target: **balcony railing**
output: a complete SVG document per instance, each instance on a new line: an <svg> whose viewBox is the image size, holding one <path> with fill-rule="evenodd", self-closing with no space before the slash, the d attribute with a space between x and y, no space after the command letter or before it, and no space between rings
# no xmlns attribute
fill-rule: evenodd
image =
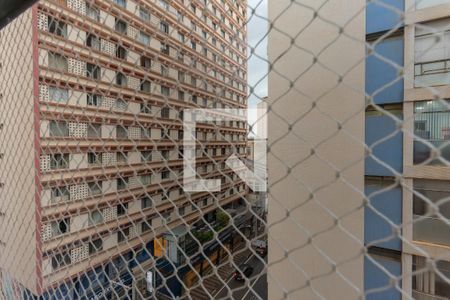
<svg viewBox="0 0 450 300"><path fill-rule="evenodd" d="M415 64L415 86L420 87L433 86L450 84L450 60L446 59L444 60L440 60L428 62L419 63Z"/></svg>

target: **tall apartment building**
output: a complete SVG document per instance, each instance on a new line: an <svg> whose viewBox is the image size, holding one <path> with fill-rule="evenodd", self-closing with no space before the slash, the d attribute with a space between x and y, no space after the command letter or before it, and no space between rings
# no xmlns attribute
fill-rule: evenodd
<svg viewBox="0 0 450 300"><path fill-rule="evenodd" d="M373 147L373 154L379 161L367 158L365 168L365 189L372 206L365 209L365 243L375 261L365 261L365 287L368 299L402 299L400 288L404 291L403 297L412 296L416 299L446 299L450 297L450 285L448 279L450 269L449 240L450 228L447 223L450 216L446 199L450 194L449 156L448 147L450 124L448 103L450 79L450 0L400 1L396 0L367 4L367 43L374 45L374 51L366 59L366 91L376 105L382 108L384 112L369 108L366 112L366 144ZM397 286L375 291L381 286L389 287L389 279L398 278ZM394 119L403 121L404 131L399 130ZM426 263L428 258L436 261L435 267ZM403 178L402 185L396 184L395 179Z"/></svg>
<svg viewBox="0 0 450 300"><path fill-rule="evenodd" d="M181 122L184 108L246 108L246 2L226 0L191 1L184 0L42 0L1 31L1 93L2 97L0 137L1 141L0 250L1 291L17 295L23 286L26 294L61 299L103 297L125 293L135 276L143 276L153 263L154 239L180 225L188 225L224 206L239 200L248 192L246 186L223 162L233 152L245 157L247 126L244 122L202 123L197 125L196 138L202 144L197 150L197 171L203 178L222 178L222 191L214 193L185 193L182 188L183 148L183 127Z"/></svg>

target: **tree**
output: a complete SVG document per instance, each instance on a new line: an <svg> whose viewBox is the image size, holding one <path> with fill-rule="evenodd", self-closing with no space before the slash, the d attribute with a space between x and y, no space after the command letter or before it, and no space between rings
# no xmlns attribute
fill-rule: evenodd
<svg viewBox="0 0 450 300"><path fill-rule="evenodd" d="M216 218L218 222L222 228L227 226L229 222L230 218L228 214L223 211L218 211L216 215Z"/></svg>

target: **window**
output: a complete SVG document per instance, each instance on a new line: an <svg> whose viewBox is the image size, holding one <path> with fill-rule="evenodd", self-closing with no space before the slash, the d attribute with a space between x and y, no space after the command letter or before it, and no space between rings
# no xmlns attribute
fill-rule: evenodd
<svg viewBox="0 0 450 300"><path fill-rule="evenodd" d="M89 63L87 63L86 66L86 76L93 79L100 79L100 67L96 65Z"/></svg>
<svg viewBox="0 0 450 300"><path fill-rule="evenodd" d="M415 137L414 144L414 164L442 165L449 161L450 161L450 145L448 145L450 138L450 100L441 100L437 101L425 101L415 102L414 107L414 133ZM438 159L433 159L433 149L440 149L440 155Z"/></svg>
<svg viewBox="0 0 450 300"><path fill-rule="evenodd" d="M152 207L152 201L150 197L145 197L141 199L141 208L143 209Z"/></svg>
<svg viewBox="0 0 450 300"><path fill-rule="evenodd" d="M183 159L184 157L184 150L183 149L179 149L178 152L178 157L179 159Z"/></svg>
<svg viewBox="0 0 450 300"><path fill-rule="evenodd" d="M59 269L63 267L71 264L71 257L69 252L63 251L65 252L59 253L57 253L52 256L51 263L52 263L52 267L54 270Z"/></svg>
<svg viewBox="0 0 450 300"><path fill-rule="evenodd" d="M100 181L96 182L92 182L88 183L88 185L89 195L93 196L98 195L102 193L102 182Z"/></svg>
<svg viewBox="0 0 450 300"><path fill-rule="evenodd" d="M138 41L142 43L147 46L150 45L150 36L147 34L141 31L140 30L138 37Z"/></svg>
<svg viewBox="0 0 450 300"><path fill-rule="evenodd" d="M438 300L443 299L450 299L450 285L448 282L450 267L450 263L446 261L437 259L432 263L436 264L430 269L426 258L417 256L413 256L413 275L412 283L413 295L415 299L434 299Z"/></svg>
<svg viewBox="0 0 450 300"><path fill-rule="evenodd" d="M52 236L58 236L66 233L70 231L70 218L66 218L58 221L55 221L51 222L51 226Z"/></svg>
<svg viewBox="0 0 450 300"><path fill-rule="evenodd" d="M99 251L103 250L103 240L100 238L90 242L89 245L89 254L93 254Z"/></svg>
<svg viewBox="0 0 450 300"><path fill-rule="evenodd" d="M439 21L427 22L425 27L417 26L415 33L414 47L415 49L415 87L421 87L450 84L450 50L448 41L450 41L450 32L448 29L446 24ZM426 1L418 1L421 2L428 2Z"/></svg>
<svg viewBox="0 0 450 300"><path fill-rule="evenodd" d="M147 114L151 114L151 106L149 104L145 103L141 103L140 106L140 112L143 113Z"/></svg>
<svg viewBox="0 0 450 300"><path fill-rule="evenodd" d="M184 20L184 15L179 11L177 11L177 17L179 22L183 22Z"/></svg>
<svg viewBox="0 0 450 300"><path fill-rule="evenodd" d="M122 178L122 177L117 179L117 189L120 190L126 189L128 184L128 178Z"/></svg>
<svg viewBox="0 0 450 300"><path fill-rule="evenodd" d="M99 22L100 20L100 11L89 3L87 1L86 4L86 14L87 16L95 21Z"/></svg>
<svg viewBox="0 0 450 300"><path fill-rule="evenodd" d="M150 18L151 18L149 11L142 7L139 7L139 15L142 20L146 22L150 22Z"/></svg>
<svg viewBox="0 0 450 300"><path fill-rule="evenodd" d="M128 203L122 203L118 205L117 206L117 216L122 216L126 214L128 209Z"/></svg>
<svg viewBox="0 0 450 300"><path fill-rule="evenodd" d="M177 54L177 58L180 62L184 62L184 52L183 54L182 50L179 50Z"/></svg>
<svg viewBox="0 0 450 300"><path fill-rule="evenodd" d="M170 88L166 86L161 86L161 94L166 97L168 97L170 94Z"/></svg>
<svg viewBox="0 0 450 300"><path fill-rule="evenodd" d="M207 199L203 199L203 206L206 206L208 203L208 199L206 198Z"/></svg>
<svg viewBox="0 0 450 300"><path fill-rule="evenodd" d="M171 191L166 191L164 190L162 197L162 199L160 200L164 201L170 199L170 197Z"/></svg>
<svg viewBox="0 0 450 300"><path fill-rule="evenodd" d="M191 41L191 48L195 50L196 50L196 43L193 41Z"/></svg>
<svg viewBox="0 0 450 300"><path fill-rule="evenodd" d="M169 70L167 66L161 65L161 75L167 77L169 76Z"/></svg>
<svg viewBox="0 0 450 300"><path fill-rule="evenodd" d="M60 187L55 187L51 189L51 200L54 202L65 201L69 201L70 199L70 191L68 187L66 186L62 186Z"/></svg>
<svg viewBox="0 0 450 300"><path fill-rule="evenodd" d="M160 49L161 53L168 55L170 54L170 48L168 44L163 44L165 43L161 44L161 48Z"/></svg>
<svg viewBox="0 0 450 300"><path fill-rule="evenodd" d="M170 153L169 150L161 150L161 156L163 160L168 160L169 158Z"/></svg>
<svg viewBox="0 0 450 300"><path fill-rule="evenodd" d="M152 161L152 151L142 151L141 154L141 162L148 162Z"/></svg>
<svg viewBox="0 0 450 300"><path fill-rule="evenodd" d="M195 87L197 86L197 79L195 77L191 77L191 85Z"/></svg>
<svg viewBox="0 0 450 300"><path fill-rule="evenodd" d="M67 37L67 25L63 22L53 17L49 16L48 17L48 31L53 34L63 37Z"/></svg>
<svg viewBox="0 0 450 300"><path fill-rule="evenodd" d="M87 134L88 138L101 138L102 134L102 128L101 124L97 124L89 123L87 127Z"/></svg>
<svg viewBox="0 0 450 300"><path fill-rule="evenodd" d="M88 164L93 165L101 165L102 161L102 157L101 153L89 152L88 155Z"/></svg>
<svg viewBox="0 0 450 300"><path fill-rule="evenodd" d="M120 164L127 163L128 157L128 152L124 152L120 151L122 152L117 152L117 163Z"/></svg>
<svg viewBox="0 0 450 300"><path fill-rule="evenodd" d="M168 107L163 107L161 110L161 117L164 118L170 118L170 108Z"/></svg>
<svg viewBox="0 0 450 300"><path fill-rule="evenodd" d="M89 225L93 225L100 224L104 222L104 218L102 212L98 210L91 212L89 216Z"/></svg>
<svg viewBox="0 0 450 300"><path fill-rule="evenodd" d="M121 72L117 72L116 75L116 84L120 86L126 86L127 84L127 80L126 76L122 73Z"/></svg>
<svg viewBox="0 0 450 300"><path fill-rule="evenodd" d="M69 97L67 89L64 89L50 86L49 89L49 100L52 101L63 103L67 103Z"/></svg>
<svg viewBox="0 0 450 300"><path fill-rule="evenodd" d="M151 230L151 219L148 219L144 221L141 224L141 232L143 233L147 232Z"/></svg>
<svg viewBox="0 0 450 300"><path fill-rule="evenodd" d="M161 179L169 179L170 175L169 171L165 171L161 172Z"/></svg>
<svg viewBox="0 0 450 300"><path fill-rule="evenodd" d="M168 34L169 34L169 26L168 24L164 22L160 22L160 29L163 33Z"/></svg>
<svg viewBox="0 0 450 300"><path fill-rule="evenodd" d="M100 51L101 49L101 39L96 36L92 34L88 34L86 40L86 45L91 48Z"/></svg>
<svg viewBox="0 0 450 300"><path fill-rule="evenodd" d="M450 218L450 204L448 200L450 196L450 182L443 180L431 180L415 179L413 182L414 191L413 198L413 238L415 241L419 241L449 246L450 244L450 226L444 221ZM434 210L435 207L439 207L437 211Z"/></svg>
<svg viewBox="0 0 450 300"><path fill-rule="evenodd" d="M115 103L115 107L117 110L121 110L123 111L127 110L128 104L125 100L118 98L120 99L116 99Z"/></svg>
<svg viewBox="0 0 450 300"><path fill-rule="evenodd" d="M182 43L186 42L185 41L185 37L184 34L183 34L180 32L178 32L178 40Z"/></svg>
<svg viewBox="0 0 450 300"><path fill-rule="evenodd" d="M143 56L142 56L140 60L141 64L142 67L146 69L150 69L152 64L152 62L150 58Z"/></svg>
<svg viewBox="0 0 450 300"><path fill-rule="evenodd" d="M197 104L197 98L199 98L195 95L192 95L192 102L196 104Z"/></svg>
<svg viewBox="0 0 450 300"><path fill-rule="evenodd" d="M183 131L184 130L179 130L178 133L178 139L180 140L184 138Z"/></svg>
<svg viewBox="0 0 450 300"><path fill-rule="evenodd" d="M127 127L124 127L120 125L117 125L116 128L116 136L117 138L126 139L128 138L128 131Z"/></svg>
<svg viewBox="0 0 450 300"><path fill-rule="evenodd" d="M115 30L120 33L125 34L127 33L127 23L124 21L116 18L115 26Z"/></svg>
<svg viewBox="0 0 450 300"><path fill-rule="evenodd" d="M122 228L124 229L119 229L118 234L118 243L121 243L126 241L129 235L129 228Z"/></svg>
<svg viewBox="0 0 450 300"><path fill-rule="evenodd" d="M182 100L182 102L185 98L185 93L182 91L178 91L178 100Z"/></svg>
<svg viewBox="0 0 450 300"><path fill-rule="evenodd" d="M122 59L126 59L127 54L127 50L123 47L119 45L118 45L116 49L116 57Z"/></svg>
<svg viewBox="0 0 450 300"><path fill-rule="evenodd" d="M181 71L178 71L178 80L180 83L184 83L185 81L185 73Z"/></svg>
<svg viewBox="0 0 450 300"><path fill-rule="evenodd" d="M161 139L169 139L170 137L167 129L161 129Z"/></svg>
<svg viewBox="0 0 450 300"><path fill-rule="evenodd" d="M51 154L50 157L50 168L51 170L66 169L69 167L69 154L62 154L56 153L58 154Z"/></svg>
<svg viewBox="0 0 450 300"><path fill-rule="evenodd" d="M185 207L179 207L178 210L179 215L182 216L185 214Z"/></svg>
<svg viewBox="0 0 450 300"><path fill-rule="evenodd" d="M115 3L120 6L124 8L126 8L126 0L115 0Z"/></svg>
<svg viewBox="0 0 450 300"><path fill-rule="evenodd" d="M55 69L62 72L66 72L68 71L68 67L67 58L62 55L57 53L49 52L48 57L49 64L49 68Z"/></svg>
<svg viewBox="0 0 450 300"><path fill-rule="evenodd" d="M143 139L147 139L151 138L151 128L147 128L141 127L141 138Z"/></svg>
<svg viewBox="0 0 450 300"><path fill-rule="evenodd" d="M101 106L101 97L99 95L93 94L87 94L87 105L92 106Z"/></svg>
<svg viewBox="0 0 450 300"><path fill-rule="evenodd" d="M143 92L150 93L151 91L151 83L147 80L141 80L140 90Z"/></svg>
<svg viewBox="0 0 450 300"><path fill-rule="evenodd" d="M164 0L159 0L159 5L166 10L169 10L170 7L168 3Z"/></svg>

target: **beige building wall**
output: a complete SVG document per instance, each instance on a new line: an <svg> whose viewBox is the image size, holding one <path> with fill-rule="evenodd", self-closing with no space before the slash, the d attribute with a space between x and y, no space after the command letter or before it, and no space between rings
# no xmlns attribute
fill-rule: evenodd
<svg viewBox="0 0 450 300"><path fill-rule="evenodd" d="M0 269L9 273L14 280L18 280L30 290L35 291L37 283L36 278L37 271L36 238L35 173L35 155L34 144L35 140L34 127L33 77L32 14L30 9L0 31L0 42L2 49L0 56L1 67L0 72L0 92L3 96L0 102L0 122L3 126L0 130L0 153L4 156L0 160L0 181L3 185L0 189ZM4 283L0 282L0 289Z"/></svg>
<svg viewBox="0 0 450 300"><path fill-rule="evenodd" d="M287 0L269 1L269 17L274 26L269 35L268 55L273 68L269 75L269 150L268 157L269 183L269 212L268 216L269 236L269 299L358 299L364 295L363 277L364 247L363 243L364 137L365 10L366 0L332 0L327 2L314 0L291 1ZM338 31L341 25L345 34ZM290 37L296 38L293 45ZM314 16L316 11L321 17Z"/></svg>

